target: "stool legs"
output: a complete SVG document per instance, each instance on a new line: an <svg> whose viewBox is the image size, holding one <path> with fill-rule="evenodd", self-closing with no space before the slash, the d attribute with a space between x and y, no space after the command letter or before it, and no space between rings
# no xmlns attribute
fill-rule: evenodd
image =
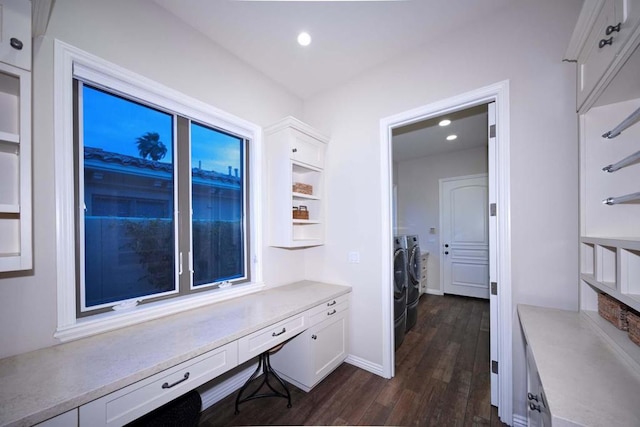
<svg viewBox="0 0 640 427"><path fill-rule="evenodd" d="M272 368L270 362L270 355L269 350L259 355L259 360L257 368L251 376L245 383L238 393L235 404L235 414L239 414L239 404L255 399L269 397L281 397L288 400L287 408L291 408L291 396L287 386ZM259 377L261 370L263 374L262 381L256 390L244 398L241 397L253 381ZM286 393L285 394L275 389L273 385L269 381L272 376L280 385ZM272 391L258 394L265 384Z"/></svg>

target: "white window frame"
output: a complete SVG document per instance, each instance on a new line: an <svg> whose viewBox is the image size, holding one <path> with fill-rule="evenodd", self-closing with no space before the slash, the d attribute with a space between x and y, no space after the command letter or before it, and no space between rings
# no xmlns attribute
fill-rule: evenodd
<svg viewBox="0 0 640 427"><path fill-rule="evenodd" d="M218 109L58 40L54 41L54 143L56 218L57 298L57 327L54 337L64 342L139 323L194 308L260 291L265 287L262 281L262 188L260 178L262 174L262 132L259 126ZM76 272L74 198L73 115L73 84L74 73L92 81L99 81L111 87L199 122L214 126L250 140L249 159L250 219L246 229L250 236L249 246L245 249L248 253L248 265L251 269L251 282L237 285L223 289L219 288L137 306L129 309L99 314L84 318L76 318Z"/></svg>

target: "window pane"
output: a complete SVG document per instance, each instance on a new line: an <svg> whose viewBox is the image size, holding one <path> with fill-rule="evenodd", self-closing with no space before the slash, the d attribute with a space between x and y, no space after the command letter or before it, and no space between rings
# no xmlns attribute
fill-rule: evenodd
<svg viewBox="0 0 640 427"><path fill-rule="evenodd" d="M245 178L244 163L244 140L192 122L191 128L192 199L193 217L192 227L193 247L194 286L245 277L245 260L243 218L243 183Z"/></svg>
<svg viewBox="0 0 640 427"><path fill-rule="evenodd" d="M84 216L85 307L91 307L174 290L175 242L174 212L173 117L174 116L86 85L82 86L83 178Z"/></svg>

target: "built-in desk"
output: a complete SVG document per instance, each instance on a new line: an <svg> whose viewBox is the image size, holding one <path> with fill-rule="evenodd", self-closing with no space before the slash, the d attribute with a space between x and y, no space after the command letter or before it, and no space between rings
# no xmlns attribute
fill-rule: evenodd
<svg viewBox="0 0 640 427"><path fill-rule="evenodd" d="M211 355L218 353L217 349L232 349L226 357L235 358L236 364L243 356L233 352L238 341L260 330L283 322L321 304L349 293L350 287L303 281L241 297L95 336L11 357L0 360L0 426L15 426L32 425L49 419L118 391L135 383L147 381L156 374L169 372L178 365L201 361ZM211 360L206 366L213 367L209 378L201 377L200 383L221 374L213 368L230 359L219 361Z"/></svg>
<svg viewBox="0 0 640 427"><path fill-rule="evenodd" d="M612 326L583 312L576 312L518 304L518 312L527 347L529 406L529 426L640 426L640 375L638 360L634 360L620 350L603 331Z"/></svg>

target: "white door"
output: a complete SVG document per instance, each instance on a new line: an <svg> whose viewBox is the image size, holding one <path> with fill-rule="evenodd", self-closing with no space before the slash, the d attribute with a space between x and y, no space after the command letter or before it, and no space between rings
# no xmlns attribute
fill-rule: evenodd
<svg viewBox="0 0 640 427"><path fill-rule="evenodd" d="M488 181L487 174L464 177L440 179L440 201L442 240L442 253L441 258L443 285L444 293L489 299L489 232L488 209Z"/></svg>

